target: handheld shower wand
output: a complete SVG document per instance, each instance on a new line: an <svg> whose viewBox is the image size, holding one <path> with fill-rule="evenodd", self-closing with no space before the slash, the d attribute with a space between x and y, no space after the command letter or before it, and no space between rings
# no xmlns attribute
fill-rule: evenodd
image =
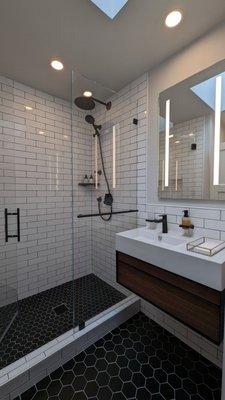
<svg viewBox="0 0 225 400"><path fill-rule="evenodd" d="M103 172L107 187L108 191L109 192L105 194L104 199L103 201L105 205L109 206L111 208L109 217L105 218L102 214L101 209L102 197L97 198L99 213L101 217L104 221L109 221L112 217L112 211L113 197L111 193L109 184L105 168L103 156L101 141L100 134L101 125L97 125L96 126L94 117L90 115L88 115L84 118L86 122L92 125L95 131L94 137L97 136L99 145L101 159L102 167Z"/></svg>

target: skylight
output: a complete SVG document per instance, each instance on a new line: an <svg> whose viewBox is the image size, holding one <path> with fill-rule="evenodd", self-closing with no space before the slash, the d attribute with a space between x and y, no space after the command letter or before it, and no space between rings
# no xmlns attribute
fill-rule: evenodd
<svg viewBox="0 0 225 400"><path fill-rule="evenodd" d="M129 0L91 0L92 2L93 3L106 14L109 18L114 19L115 17L121 10L128 1Z"/></svg>
<svg viewBox="0 0 225 400"><path fill-rule="evenodd" d="M216 79L217 75L213 77L208 79L191 88L192 91L204 102L213 110L215 111L215 93ZM222 101L221 107L221 111L225 111L225 72L223 72L219 75L222 77L222 97L221 101Z"/></svg>

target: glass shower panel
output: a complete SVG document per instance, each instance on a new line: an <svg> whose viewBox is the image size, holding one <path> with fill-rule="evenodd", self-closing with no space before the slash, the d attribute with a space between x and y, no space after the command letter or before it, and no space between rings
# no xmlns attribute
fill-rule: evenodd
<svg viewBox="0 0 225 400"><path fill-rule="evenodd" d="M7 128L5 122L0 120L1 131L2 129L0 145L0 185L1 189L0 198L0 205L1 209L0 216L0 292L0 342L2 341L16 316L18 307L17 302L17 243L20 238L20 211L17 207L16 196L15 166L14 147L14 142L11 129Z"/></svg>
<svg viewBox="0 0 225 400"><path fill-rule="evenodd" d="M23 220L21 227L21 248L28 252L28 257L20 256L20 267L27 275L26 281L23 290L37 312L34 318L35 322L40 328L40 340L38 344L41 345L59 336L73 327L73 251L72 228L72 197L71 126L71 106L70 101L39 92L35 98L35 106L29 113L30 121L27 122L25 133L27 145L27 158L26 167L27 181L26 190L23 194L22 202ZM20 287L20 298L24 297ZM33 124L32 115L37 122ZM17 193L19 197L19 183ZM28 152L32 152L31 157Z"/></svg>
<svg viewBox="0 0 225 400"><path fill-rule="evenodd" d="M87 79L79 74L74 70L72 73L72 97L71 101L72 113L72 153L73 175L73 214L74 272L74 326L81 328L85 326L86 316L90 309L90 303L92 303L90 287L92 284L92 217L83 218L79 216L92 214L92 195L95 190L95 184L94 179L95 173L92 169L92 126L85 121L85 116L91 114L91 110L84 110L76 106L74 102L75 98L81 97L85 89L93 90L92 86L89 87Z"/></svg>
<svg viewBox="0 0 225 400"><path fill-rule="evenodd" d="M71 123L71 107L70 98L63 99L9 80L10 84L7 90L7 95L10 99L3 115L3 134L1 133L1 212L1 239L0 284L5 288L1 292L1 307L16 303L18 282L18 315L2 340L0 348L0 367L6 366L63 334L73 328L73 311L74 301L73 288L74 274L73 261L72 198ZM4 219L4 211L6 207L10 213L20 209L20 243L16 238L12 238L5 244ZM9 235L17 233L17 222L16 215L8 215ZM1 316L1 333L9 326L2 311ZM16 166L14 175L13 167L14 162ZM6 312L9 317L11 312Z"/></svg>
<svg viewBox="0 0 225 400"><path fill-rule="evenodd" d="M73 325L73 253L72 226L72 187L71 136L71 108L70 99L64 99L50 95L40 91L36 91L31 100L26 103L32 108L26 111L26 120L23 132L26 146L25 151L20 157L24 154L25 162L21 169L25 173L25 177L17 177L17 192L18 200L21 204L21 241L18 247L19 255L19 310L22 316L29 302L30 315L26 312L27 324L24 334L32 339L27 344L27 353L50 341L71 329ZM35 331L32 330L32 326L36 326L39 333L38 341L35 338ZM31 98L26 94L26 98Z"/></svg>
<svg viewBox="0 0 225 400"><path fill-rule="evenodd" d="M118 93L74 71L73 73L72 100L73 116L72 120L73 142L73 168L74 232L75 256L74 260L75 292L75 324L81 328L107 311L125 298L116 281L116 254L115 245L116 233L125 230L135 228L137 224L137 97L130 98L130 90L125 89Z"/></svg>

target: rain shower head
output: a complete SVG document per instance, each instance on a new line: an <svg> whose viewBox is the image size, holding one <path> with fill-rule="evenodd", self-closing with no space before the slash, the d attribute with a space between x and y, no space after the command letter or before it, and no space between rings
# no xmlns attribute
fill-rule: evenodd
<svg viewBox="0 0 225 400"><path fill-rule="evenodd" d="M83 97L77 97L74 101L75 105L80 108L84 110L91 110L95 108L95 104L94 100L91 99L93 98L90 98L82 96Z"/></svg>
<svg viewBox="0 0 225 400"><path fill-rule="evenodd" d="M95 124L95 120L93 116L91 115L86 115L85 117L85 121L90 124L93 125Z"/></svg>
<svg viewBox="0 0 225 400"><path fill-rule="evenodd" d="M95 108L95 102L96 102L105 106L107 110L110 110L111 108L111 102L106 103L93 97L92 97L80 96L82 97L77 97L74 101L75 105L80 108L84 110L91 110Z"/></svg>

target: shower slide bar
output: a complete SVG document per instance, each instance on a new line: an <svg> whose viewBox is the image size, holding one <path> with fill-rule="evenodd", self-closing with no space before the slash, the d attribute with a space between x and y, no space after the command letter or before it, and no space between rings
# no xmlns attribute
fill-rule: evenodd
<svg viewBox="0 0 225 400"><path fill-rule="evenodd" d="M139 211L136 209L129 209L131 210L118 211L114 211L111 213L112 215L119 214L134 213ZM101 215L98 213L95 213L93 214L81 214L77 215L77 218L83 218L99 216ZM110 215L110 213L108 212L104 212L100 214L103 215Z"/></svg>

